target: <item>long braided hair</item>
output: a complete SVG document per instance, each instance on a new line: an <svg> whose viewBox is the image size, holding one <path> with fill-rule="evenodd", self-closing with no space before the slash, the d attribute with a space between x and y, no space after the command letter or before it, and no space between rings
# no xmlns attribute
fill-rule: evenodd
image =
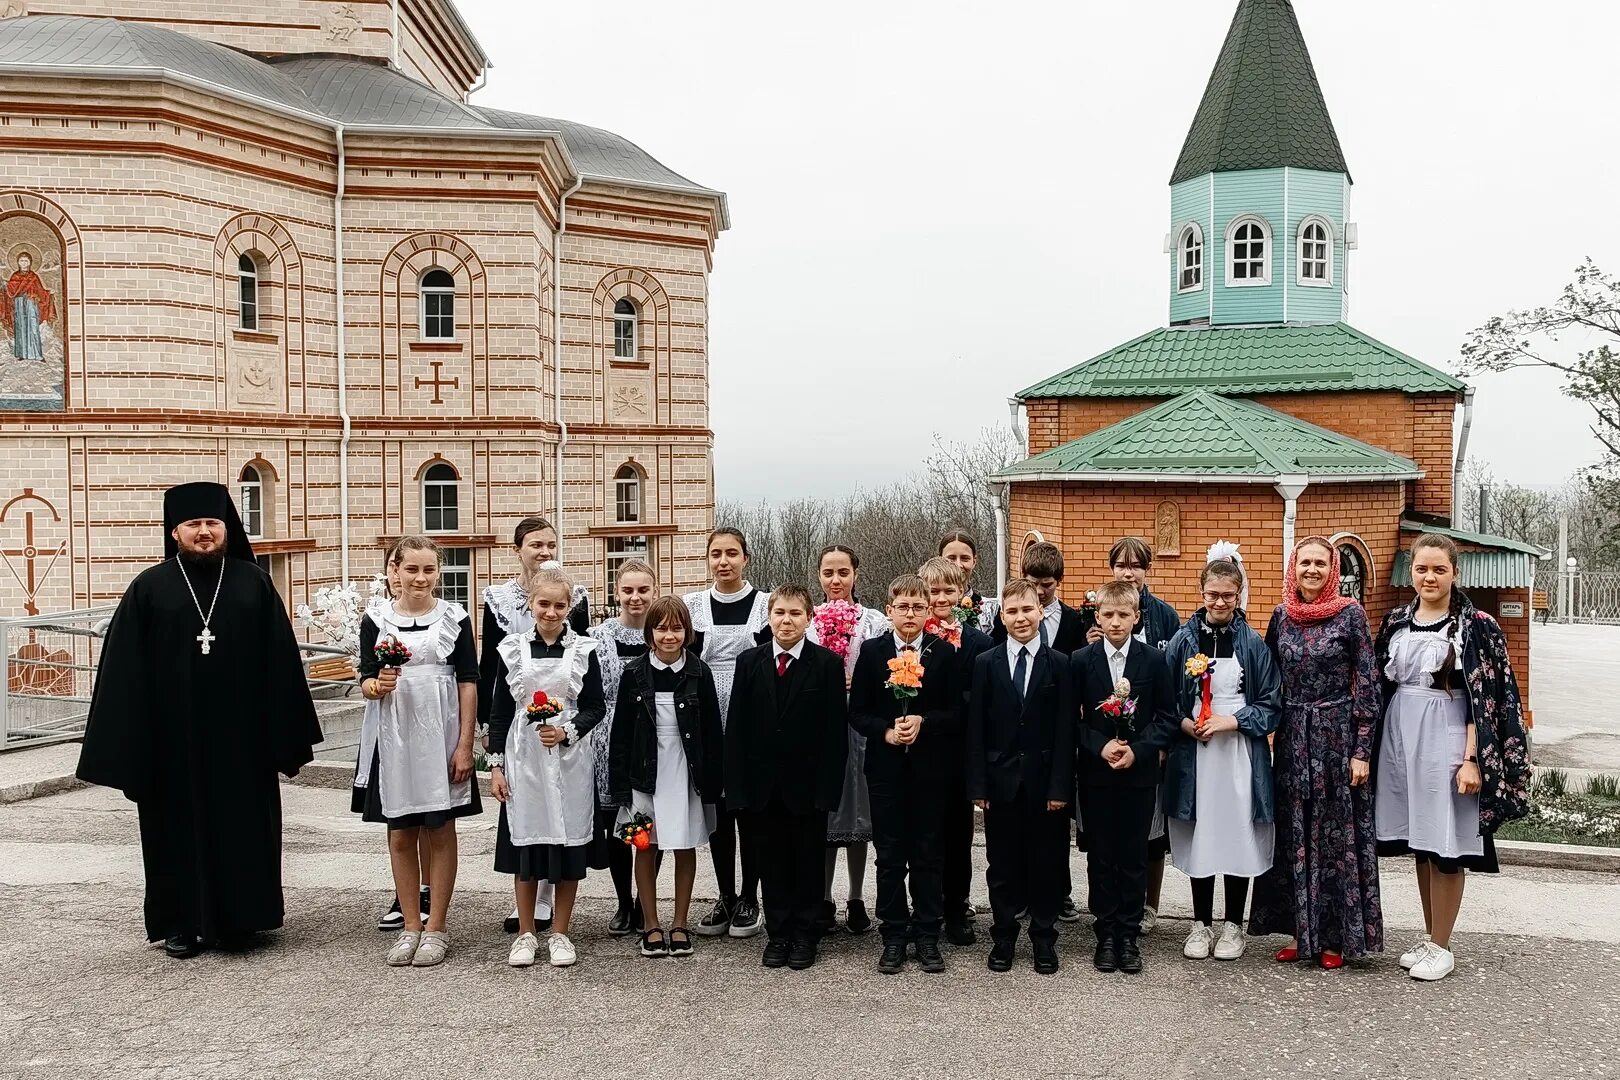
<svg viewBox="0 0 1620 1080"><path fill-rule="evenodd" d="M1449 688L1463 648L1463 613L1468 600L1461 586L1456 582L1456 573L1460 566L1459 550L1452 538L1436 533L1424 533L1415 540L1412 547L1412 559L1415 566L1417 551L1424 549L1440 550L1445 554L1454 572L1454 577L1448 604L1449 625L1447 631L1449 646L1442 680L1437 678L1437 683L1443 682L1445 688Z"/></svg>

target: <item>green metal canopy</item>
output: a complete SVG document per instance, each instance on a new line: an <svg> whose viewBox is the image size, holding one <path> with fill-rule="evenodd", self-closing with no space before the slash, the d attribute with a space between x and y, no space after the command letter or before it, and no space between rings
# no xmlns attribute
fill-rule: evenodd
<svg viewBox="0 0 1620 1080"><path fill-rule="evenodd" d="M1461 393L1466 387L1460 380L1376 340L1344 323L1328 324L1156 329L1019 392L1018 399L1053 397L1159 397L1199 388L1221 393L1243 395L1276 392L1399 390L1411 393Z"/></svg>
<svg viewBox="0 0 1620 1080"><path fill-rule="evenodd" d="M1209 479L1242 482L1273 482L1285 476L1317 480L1358 481L1418 479L1424 475L1415 462L1250 401L1228 398L1206 390L1196 390L1151 408L1104 429L1015 464L990 478L997 481L1108 480L1131 478L1160 481Z"/></svg>
<svg viewBox="0 0 1620 1080"><path fill-rule="evenodd" d="M1349 174L1343 154L1291 3L1286 0L1241 0L1170 180L1172 184L1206 173L1288 166Z"/></svg>
<svg viewBox="0 0 1620 1080"><path fill-rule="evenodd" d="M1465 543L1491 549L1489 551L1459 551L1458 582L1463 588L1532 588L1535 582L1535 563L1550 554L1547 550L1532 544L1496 535L1470 532L1403 518L1399 531L1410 534L1434 533ZM1395 556L1391 580L1399 586L1410 586L1411 558L1410 549L1402 549Z"/></svg>

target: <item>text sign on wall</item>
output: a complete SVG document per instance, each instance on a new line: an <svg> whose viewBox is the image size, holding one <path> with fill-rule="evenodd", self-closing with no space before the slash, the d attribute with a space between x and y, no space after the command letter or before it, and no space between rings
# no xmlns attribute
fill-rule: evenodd
<svg viewBox="0 0 1620 1080"><path fill-rule="evenodd" d="M1509 601L1500 603L1499 614L1501 618L1510 619L1516 619L1525 617L1525 606L1523 602L1517 601Z"/></svg>

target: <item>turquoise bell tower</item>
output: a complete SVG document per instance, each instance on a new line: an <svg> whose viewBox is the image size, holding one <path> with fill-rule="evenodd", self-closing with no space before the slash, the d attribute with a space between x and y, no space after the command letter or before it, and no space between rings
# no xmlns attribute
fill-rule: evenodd
<svg viewBox="0 0 1620 1080"><path fill-rule="evenodd" d="M1290 0L1241 0L1171 177L1171 230L1168 236L1171 324L1186 326L1280 325L1339 322L1347 316L1347 251L1355 245L1354 227L1348 224L1351 178Z"/></svg>

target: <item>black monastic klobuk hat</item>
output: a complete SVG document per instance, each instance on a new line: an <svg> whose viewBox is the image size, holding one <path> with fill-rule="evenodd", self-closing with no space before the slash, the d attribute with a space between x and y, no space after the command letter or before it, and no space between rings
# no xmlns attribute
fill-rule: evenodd
<svg viewBox="0 0 1620 1080"><path fill-rule="evenodd" d="M172 535L179 523L200 518L212 518L225 522L227 537L227 553L229 557L254 561L252 547L228 488L214 482L192 482L169 488L164 495L163 539L166 558L174 558L178 553L178 546Z"/></svg>

